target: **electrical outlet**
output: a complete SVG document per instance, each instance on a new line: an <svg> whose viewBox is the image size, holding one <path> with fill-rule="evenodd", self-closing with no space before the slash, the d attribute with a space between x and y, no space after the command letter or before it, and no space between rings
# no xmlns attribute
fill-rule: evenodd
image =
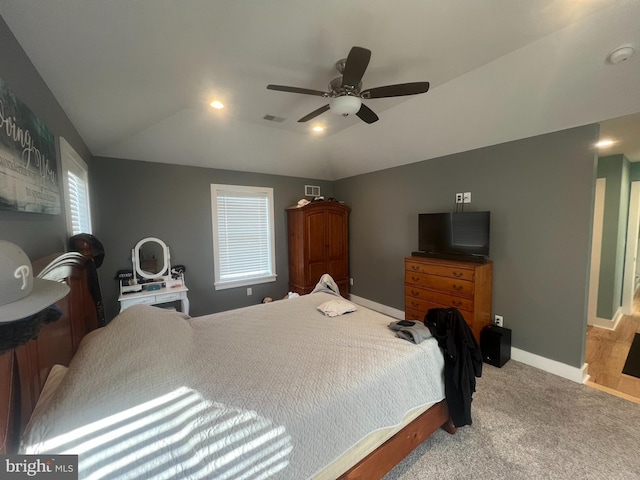
<svg viewBox="0 0 640 480"><path fill-rule="evenodd" d="M471 192L464 192L463 197L463 203L471 203Z"/></svg>
<svg viewBox="0 0 640 480"><path fill-rule="evenodd" d="M354 284L354 279L352 278L350 278L349 283L350 281L350 286L353 286Z"/></svg>
<svg viewBox="0 0 640 480"><path fill-rule="evenodd" d="M252 294L252 289L253 288L249 287L247 289L247 296L251 296Z"/></svg>
<svg viewBox="0 0 640 480"><path fill-rule="evenodd" d="M463 193L456 193L455 198L456 204L461 203L463 203Z"/></svg>
<svg viewBox="0 0 640 480"><path fill-rule="evenodd" d="M494 315L494 323L496 326L503 327L503 316L501 315Z"/></svg>

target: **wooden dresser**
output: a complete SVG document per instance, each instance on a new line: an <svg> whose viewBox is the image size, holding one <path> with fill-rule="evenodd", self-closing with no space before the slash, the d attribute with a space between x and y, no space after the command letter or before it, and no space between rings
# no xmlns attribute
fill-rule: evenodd
<svg viewBox="0 0 640 480"><path fill-rule="evenodd" d="M474 333L479 343L481 330L487 325L491 323L492 299L492 284L493 262L477 263L437 259L425 257L413 256L405 258L405 319L410 320L416 320L423 321L428 310L432 308L441 308L456 307L461 313Z"/></svg>
<svg viewBox="0 0 640 480"><path fill-rule="evenodd" d="M289 290L301 294L307 294L312 291L323 274L328 273L334 280L338 286L343 297L348 298L349 283L348 230L348 219L350 208L338 202L331 201L311 202L303 207L287 207L288 227L289 273Z"/></svg>

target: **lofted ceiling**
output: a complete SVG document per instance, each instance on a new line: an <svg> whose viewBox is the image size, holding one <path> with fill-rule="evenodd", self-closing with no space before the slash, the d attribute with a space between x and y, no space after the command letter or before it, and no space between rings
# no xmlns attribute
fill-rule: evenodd
<svg viewBox="0 0 640 480"><path fill-rule="evenodd" d="M366 0L310 2L291 0L183 0L0 0L0 13L94 155L333 180L572 127L628 116L640 112L640 53L615 66L606 61L607 53L621 45L631 45L640 51L640 3L636 0L460 0L452 3L439 0ZM341 117L329 111L304 124L296 120L327 103L320 97L266 90L269 83L326 91L328 82L339 76L334 64L346 56L353 45L369 48L373 55L363 78L363 88L417 81L430 81L428 94L364 101L381 119L370 125L353 116ZM215 98L225 103L225 109L215 110L207 105ZM311 132L310 127L319 123L325 127L321 134ZM265 120L264 116L280 117L282 122Z"/></svg>

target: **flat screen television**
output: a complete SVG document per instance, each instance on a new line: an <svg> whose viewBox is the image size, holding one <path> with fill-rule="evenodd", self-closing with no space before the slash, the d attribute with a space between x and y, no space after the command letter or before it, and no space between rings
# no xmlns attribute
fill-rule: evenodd
<svg viewBox="0 0 640 480"><path fill-rule="evenodd" d="M419 255L447 258L458 258L462 260L473 260L482 261L488 258L489 252L490 212L485 210L480 212L430 213L419 214L419 252L413 252Z"/></svg>

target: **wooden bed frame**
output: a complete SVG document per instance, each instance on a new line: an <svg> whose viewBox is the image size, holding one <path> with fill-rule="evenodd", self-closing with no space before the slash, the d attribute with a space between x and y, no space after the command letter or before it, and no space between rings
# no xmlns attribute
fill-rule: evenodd
<svg viewBox="0 0 640 480"><path fill-rule="evenodd" d="M30 417L51 368L55 364L68 365L76 351L81 339L89 332L97 328L97 310L88 287L87 264L92 260L78 252L46 257L33 263L34 272L41 278L68 283L72 291L56 304L64 313L58 321L43 326L37 338L15 349L0 356L0 454L14 453L18 450L20 436ZM381 478L435 431L441 428L452 434L457 430L450 418L446 401L443 400L422 414L341 476L342 480L365 479L369 480Z"/></svg>
<svg viewBox="0 0 640 480"><path fill-rule="evenodd" d="M88 288L87 266L91 259L74 252L60 255L51 255L32 263L34 274L41 278L67 283L70 288L70 293L55 304L64 312L57 321L43 326L37 338L13 350L0 355L0 454L14 453L18 450L20 436L30 417L51 368L55 364L68 365L76 351L81 339L90 331L97 328L97 309Z"/></svg>

